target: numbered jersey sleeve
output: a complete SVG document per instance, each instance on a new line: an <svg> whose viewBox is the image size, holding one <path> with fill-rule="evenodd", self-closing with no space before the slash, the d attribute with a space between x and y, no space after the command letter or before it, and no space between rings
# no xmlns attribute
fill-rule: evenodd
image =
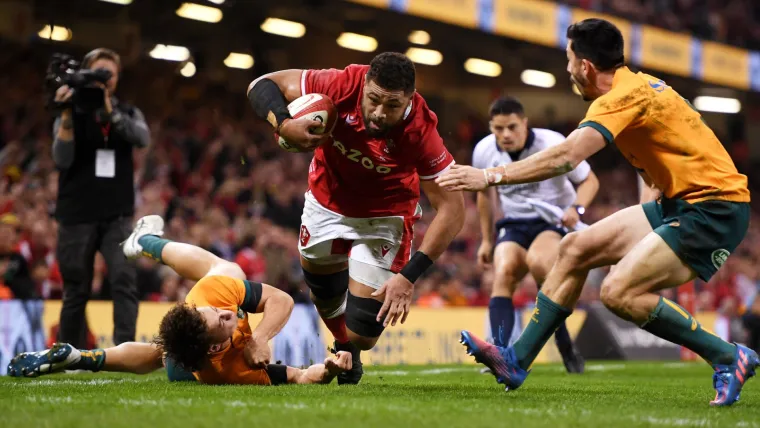
<svg viewBox="0 0 760 428"><path fill-rule="evenodd" d="M621 86L600 97L593 102L579 128L586 127L592 127L602 134L608 144L613 143L615 138L627 128L636 126L644 121L650 99L647 92L638 88L627 86Z"/></svg>
<svg viewBox="0 0 760 428"><path fill-rule="evenodd" d="M301 91L302 95L313 93L318 93L326 95L333 100L336 105L351 98L357 97L360 91L364 77L369 68L367 65L350 65L343 69L317 69L303 70L301 78Z"/></svg>
<svg viewBox="0 0 760 428"><path fill-rule="evenodd" d="M255 313L261 299L262 291L262 284L225 276L207 276L198 281L188 294L185 300L187 304L193 304L198 307L209 306L232 310L242 309L247 312L251 313Z"/></svg>

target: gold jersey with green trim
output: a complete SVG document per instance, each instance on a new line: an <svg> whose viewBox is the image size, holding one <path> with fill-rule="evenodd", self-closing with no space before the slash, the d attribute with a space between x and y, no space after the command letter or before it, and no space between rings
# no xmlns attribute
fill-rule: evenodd
<svg viewBox="0 0 760 428"><path fill-rule="evenodd" d="M271 381L266 370L262 369L253 369L248 366L244 357L246 343L251 339L252 333L248 319L248 313L255 313L261 297L261 289L255 290L254 284L248 281L225 276L208 276L199 280L186 296L185 302L199 307L208 306L237 312L238 317L237 328L234 332L229 345L209 354L209 362L202 370L193 373L196 379L202 383L211 384L243 384L270 385Z"/></svg>
<svg viewBox="0 0 760 428"><path fill-rule="evenodd" d="M648 184L654 184L667 198L684 200L691 203L707 200L723 200L737 202L750 202L750 197L746 175L739 173L725 148L692 105L662 80L644 73L634 73L625 66L615 72L611 91L593 102L579 127L592 127L600 132L609 143L614 143L625 157L639 172Z"/></svg>

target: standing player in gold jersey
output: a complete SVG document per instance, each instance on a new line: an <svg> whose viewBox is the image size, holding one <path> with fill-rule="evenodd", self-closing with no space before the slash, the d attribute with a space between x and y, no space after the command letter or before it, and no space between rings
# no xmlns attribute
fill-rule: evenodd
<svg viewBox="0 0 760 428"><path fill-rule="evenodd" d="M760 360L755 352L741 345L725 342L704 328L681 306L656 294L658 290L678 286L698 276L707 282L742 240L748 228L750 210L746 176L739 174L723 146L692 106L661 79L642 73L634 73L624 65L622 34L612 23L598 19L588 19L572 25L567 30L568 73L585 100L593 102L580 126L562 143L518 162L483 170L467 166L456 166L435 181L449 190L480 191L487 187L540 181L571 171L580 163L609 144L615 144L648 184L662 192L658 200L622 210L582 231L569 234L561 242L558 258L539 293L532 317L518 341L510 348L491 345L464 331L461 339L476 360L490 367L499 382L509 389L517 389L524 381L536 356L557 328L570 314L579 297L589 271L600 266L616 265L601 285L601 300L611 311L657 336L691 349L714 367L713 383L717 393L712 405L723 406L735 403L746 380L754 374Z"/></svg>

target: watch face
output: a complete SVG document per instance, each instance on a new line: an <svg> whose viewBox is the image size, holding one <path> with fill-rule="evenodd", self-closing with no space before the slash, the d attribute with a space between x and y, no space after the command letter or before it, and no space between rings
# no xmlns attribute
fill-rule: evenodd
<svg viewBox="0 0 760 428"><path fill-rule="evenodd" d="M583 215L585 212L585 208L581 206L576 206L576 209L579 214L579 215Z"/></svg>

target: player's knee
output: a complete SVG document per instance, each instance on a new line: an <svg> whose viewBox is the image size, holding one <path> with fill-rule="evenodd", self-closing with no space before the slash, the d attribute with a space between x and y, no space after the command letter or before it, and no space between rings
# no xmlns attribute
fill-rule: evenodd
<svg viewBox="0 0 760 428"><path fill-rule="evenodd" d="M346 325L348 332L349 338L359 349L364 350L372 349L384 330L382 322L377 322L377 315L382 307L383 303L370 298L363 298L355 296L349 290L346 311Z"/></svg>
<svg viewBox="0 0 760 428"><path fill-rule="evenodd" d="M231 262L217 257L210 271L215 275L227 276L228 277L240 279L246 279L247 277L245 273L237 263Z"/></svg>
<svg viewBox="0 0 760 428"><path fill-rule="evenodd" d="M520 281L525 274L527 267L521 260L508 260L497 265L494 274L495 275L492 292L492 296L497 296L510 297L514 292L518 282Z"/></svg>
<svg viewBox="0 0 760 428"><path fill-rule="evenodd" d="M330 274L316 274L303 270L304 279L310 289L312 300L315 304L336 300L339 300L342 304L342 299L348 289L348 269Z"/></svg>
<svg viewBox="0 0 760 428"><path fill-rule="evenodd" d="M594 250L592 243L586 234L582 232L572 232L567 235L560 241L558 259L562 263L567 264L570 269L584 269L589 258L590 253Z"/></svg>
<svg viewBox="0 0 760 428"><path fill-rule="evenodd" d="M605 306L612 311L618 313L625 310L626 304L630 297L625 286L625 281L617 275L611 273L603 280L600 292L600 299Z"/></svg>
<svg viewBox="0 0 760 428"><path fill-rule="evenodd" d="M530 271L534 278L538 279L542 279L546 277L552 265L551 261L537 251L529 251L526 257L526 262Z"/></svg>
<svg viewBox="0 0 760 428"><path fill-rule="evenodd" d="M347 334L349 339L359 350L364 351L371 350L376 344L380 337L369 337L361 336L350 330L347 330Z"/></svg>
<svg viewBox="0 0 760 428"><path fill-rule="evenodd" d="M328 299L322 299L318 297L311 291L310 297L316 308L320 316L327 319L333 318L345 313L346 305L346 294Z"/></svg>

